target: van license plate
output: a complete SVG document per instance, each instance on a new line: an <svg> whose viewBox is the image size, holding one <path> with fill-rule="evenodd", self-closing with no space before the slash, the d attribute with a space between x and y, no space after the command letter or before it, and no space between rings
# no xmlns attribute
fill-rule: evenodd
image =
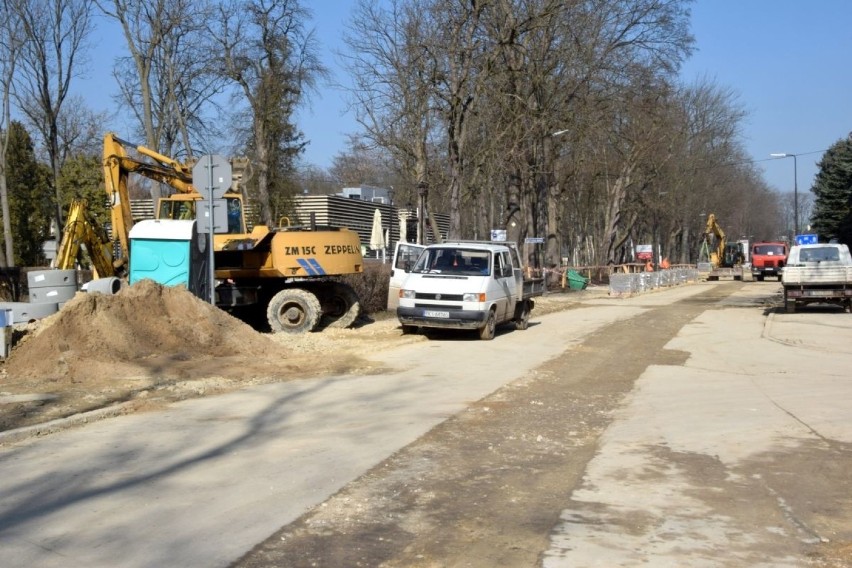
<svg viewBox="0 0 852 568"><path fill-rule="evenodd" d="M449 311L444 311L424 310L424 317L441 318L449 318Z"/></svg>

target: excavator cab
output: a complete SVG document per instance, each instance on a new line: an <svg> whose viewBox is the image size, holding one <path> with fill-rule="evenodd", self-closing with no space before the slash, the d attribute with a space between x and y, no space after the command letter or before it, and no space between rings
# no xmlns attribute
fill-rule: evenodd
<svg viewBox="0 0 852 568"><path fill-rule="evenodd" d="M196 204L200 199L184 194L177 194L159 199L156 218L161 219L190 220L196 219ZM215 231L220 234L243 234L247 233L244 219L242 198L238 195L225 195L224 199L227 215L227 226L225 231Z"/></svg>
<svg viewBox="0 0 852 568"><path fill-rule="evenodd" d="M183 200L179 201L168 198L161 198L159 201L158 211L156 218L160 219L183 220L195 219L195 212L194 201Z"/></svg>
<svg viewBox="0 0 852 568"><path fill-rule="evenodd" d="M743 249L743 245L738 242L733 243L728 243L725 245L724 256L721 266L726 267L733 267L742 265L745 261L745 253Z"/></svg>

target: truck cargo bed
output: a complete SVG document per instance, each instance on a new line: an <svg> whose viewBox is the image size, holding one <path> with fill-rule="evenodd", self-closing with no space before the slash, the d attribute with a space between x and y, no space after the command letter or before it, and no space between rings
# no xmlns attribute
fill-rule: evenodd
<svg viewBox="0 0 852 568"><path fill-rule="evenodd" d="M526 299L543 295L545 291L545 280L542 278L535 278L533 279L525 279L523 283L523 298Z"/></svg>

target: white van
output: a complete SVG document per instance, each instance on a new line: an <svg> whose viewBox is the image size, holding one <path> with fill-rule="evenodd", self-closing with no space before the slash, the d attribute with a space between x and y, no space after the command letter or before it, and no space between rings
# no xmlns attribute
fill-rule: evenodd
<svg viewBox="0 0 852 568"><path fill-rule="evenodd" d="M517 248L513 243L501 243L470 241L456 241L431 245L424 248L413 265L401 266L406 276L400 286L397 316L402 326L403 333L413 333L420 327L463 329L477 329L481 339L489 340L494 337L496 326L512 320L518 329L526 329L534 302L532 298L543 293L543 281L539 279L525 279ZM395 258L394 272L397 267Z"/></svg>

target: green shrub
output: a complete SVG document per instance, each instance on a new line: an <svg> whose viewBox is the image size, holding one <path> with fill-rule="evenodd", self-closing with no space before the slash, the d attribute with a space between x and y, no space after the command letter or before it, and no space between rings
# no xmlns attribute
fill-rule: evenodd
<svg viewBox="0 0 852 568"><path fill-rule="evenodd" d="M355 275L348 275L341 277L344 281L354 288L360 300L362 314L373 314L387 310L387 298L391 268L390 263L366 262L363 273Z"/></svg>

